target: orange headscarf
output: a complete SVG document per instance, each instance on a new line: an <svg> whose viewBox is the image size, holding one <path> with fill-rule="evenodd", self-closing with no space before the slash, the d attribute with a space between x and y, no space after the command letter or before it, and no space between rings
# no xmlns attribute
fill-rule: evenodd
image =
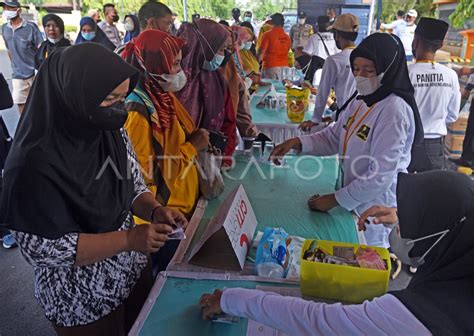
<svg viewBox="0 0 474 336"><path fill-rule="evenodd" d="M165 81L159 74L169 74L174 61L184 45L185 41L181 39L164 32L156 30L148 30L143 32L136 38L127 44L122 56L126 61L139 69L143 76L143 88L153 103L157 113L151 116L153 132L162 132L169 128L171 115L175 114L174 96L164 91L157 81Z"/></svg>

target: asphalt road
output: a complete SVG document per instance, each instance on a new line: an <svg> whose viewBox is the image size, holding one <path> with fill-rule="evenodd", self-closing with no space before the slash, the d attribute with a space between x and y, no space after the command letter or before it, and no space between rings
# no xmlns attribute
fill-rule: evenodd
<svg viewBox="0 0 474 336"><path fill-rule="evenodd" d="M33 268L25 262L18 248L7 250L0 246L0 336L13 335L31 335L44 336L55 335L54 331L49 322L44 315L34 296ZM19 118L19 114L16 105L12 108L1 112L2 116L11 135L14 134ZM11 71L10 62L6 51L0 47L0 70L11 86Z"/></svg>

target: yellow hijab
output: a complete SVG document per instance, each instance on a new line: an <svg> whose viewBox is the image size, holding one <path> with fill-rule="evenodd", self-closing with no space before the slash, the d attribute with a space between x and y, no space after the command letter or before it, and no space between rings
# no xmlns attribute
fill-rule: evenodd
<svg viewBox="0 0 474 336"><path fill-rule="evenodd" d="M246 74L253 72L257 74L260 73L259 67L259 63L255 56L254 55L250 50L242 49L239 52L241 60L242 66ZM255 36L252 30L246 27L244 28L247 29L247 30L251 37L251 41L255 40Z"/></svg>

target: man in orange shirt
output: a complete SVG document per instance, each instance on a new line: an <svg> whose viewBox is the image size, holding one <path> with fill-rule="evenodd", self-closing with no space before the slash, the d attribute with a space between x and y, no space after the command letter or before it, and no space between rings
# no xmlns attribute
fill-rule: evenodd
<svg viewBox="0 0 474 336"><path fill-rule="evenodd" d="M284 23L284 18L282 14L277 13L271 16L273 28L263 34L258 52L259 59L262 61L262 74L264 78L281 80L283 71L289 67L288 59L288 53L291 47L291 39L285 32L283 29Z"/></svg>

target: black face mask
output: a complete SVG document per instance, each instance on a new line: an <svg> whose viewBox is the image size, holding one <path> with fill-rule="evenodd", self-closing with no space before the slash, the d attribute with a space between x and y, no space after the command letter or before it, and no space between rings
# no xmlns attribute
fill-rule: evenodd
<svg viewBox="0 0 474 336"><path fill-rule="evenodd" d="M222 62L221 67L225 67L228 62L229 62L230 58L232 55L229 51L225 50L224 53L224 60Z"/></svg>
<svg viewBox="0 0 474 336"><path fill-rule="evenodd" d="M117 130L122 128L128 117L128 112L123 101L118 101L110 106L106 107L97 107L89 117L90 122L96 129L103 130L110 130L108 131Z"/></svg>
<svg viewBox="0 0 474 336"><path fill-rule="evenodd" d="M114 15L113 18L113 22L118 22L119 20L119 15Z"/></svg>

